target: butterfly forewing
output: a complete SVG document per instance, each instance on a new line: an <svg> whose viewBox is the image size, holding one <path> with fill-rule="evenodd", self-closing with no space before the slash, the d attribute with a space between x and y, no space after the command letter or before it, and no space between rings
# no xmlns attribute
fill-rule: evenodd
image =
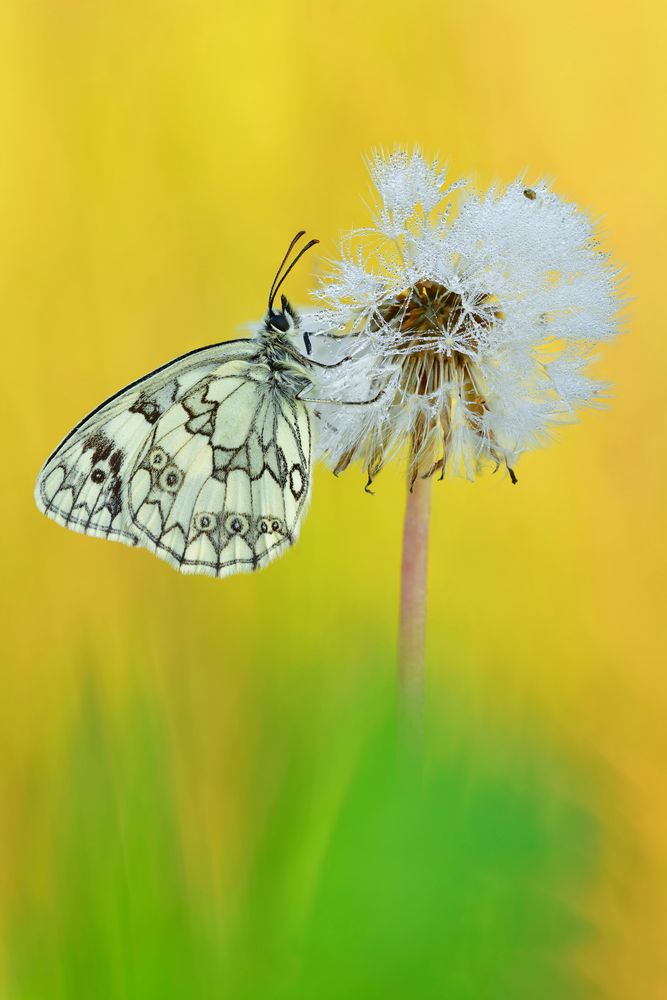
<svg viewBox="0 0 667 1000"><path fill-rule="evenodd" d="M310 493L311 429L308 411L293 393L277 390L258 354L256 342L249 340L216 345L180 358L122 390L83 420L55 451L40 473L36 490L37 505L51 518L77 531L146 547L182 571L220 576L263 566L295 541Z"/></svg>

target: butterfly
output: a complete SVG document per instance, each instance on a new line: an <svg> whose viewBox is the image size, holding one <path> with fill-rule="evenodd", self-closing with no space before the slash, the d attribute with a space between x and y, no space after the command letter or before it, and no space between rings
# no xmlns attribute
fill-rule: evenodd
<svg viewBox="0 0 667 1000"><path fill-rule="evenodd" d="M146 548L183 573L219 577L263 567L294 543L309 502L311 487L312 421L304 395L312 386L312 366L331 367L312 360L309 336L304 332L305 356L292 341L300 326L299 316L283 294L280 309L273 309L277 293L300 257L318 241L307 242L286 268L291 253L306 231L301 231L293 238L270 288L266 318L254 337L198 348L167 363L115 393L80 421L48 458L38 476L35 492L37 507L51 519L75 531Z"/></svg>

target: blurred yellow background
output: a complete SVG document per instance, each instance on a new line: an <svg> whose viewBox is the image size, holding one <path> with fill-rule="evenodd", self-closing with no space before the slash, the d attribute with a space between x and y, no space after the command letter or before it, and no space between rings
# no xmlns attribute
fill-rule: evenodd
<svg viewBox="0 0 667 1000"><path fill-rule="evenodd" d="M662 999L667 989L664 937L667 930L667 685L664 650L664 438L665 334L662 328L666 154L667 17L663 5L639 0L628 9L603 3L381 2L219 4L211 2L5 0L0 10L0 292L3 326L4 663L0 712L0 932L11 945L14 915L28 897L58 920L53 831L62 820L64 759L86 686L92 676L109 729L123 742L126 702L134 690L157 709L165 730L188 880L223 898L244 863L264 801L251 790L275 738L275 782L280 781L282 728L323 713L343 719L381 683L391 689L404 495L399 473L383 473L371 498L355 468L336 481L324 467L317 470L312 506L296 548L261 574L218 581L181 577L151 555L66 532L37 513L32 500L33 481L44 458L82 415L126 382L194 347L233 337L240 326L262 315L267 289L289 238L301 226L321 239L320 260L333 254L340 232L364 222L368 181L362 156L378 145L414 144L448 159L451 175L473 173L479 185L548 175L559 193L600 218L604 244L627 272L626 334L605 348L595 371L614 384L612 406L559 433L556 445L521 459L516 489L500 478L436 484L430 568L429 691L431 728L463 712L473 731L517 733L576 771L600 830L595 868L575 904L593 928L575 956L578 970L607 998ZM290 277L290 300L307 303L308 265ZM273 705L271 734L255 700L259 687ZM4 946L0 982L11 993L11 946Z"/></svg>

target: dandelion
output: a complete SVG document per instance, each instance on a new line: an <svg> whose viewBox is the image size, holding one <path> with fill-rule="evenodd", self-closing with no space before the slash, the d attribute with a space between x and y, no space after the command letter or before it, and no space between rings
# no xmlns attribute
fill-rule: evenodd
<svg viewBox="0 0 667 1000"><path fill-rule="evenodd" d="M398 151L374 155L369 166L377 196L371 225L344 237L340 255L317 288L316 351L328 360L349 359L323 374L323 396L360 405L321 405L320 450L337 475L354 462L362 464L369 488L389 459L405 460L409 490L404 535L401 623L399 658L404 692L418 715L421 703L426 563L431 481L456 474L474 480L486 467L503 473L515 485L520 454L545 443L556 424L575 420L578 408L600 404L607 386L586 374L594 344L614 337L618 323L617 273L601 250L589 217L557 196L544 180L528 188L521 177L504 189L493 188L480 196L467 181L447 185L444 168L417 152Z"/></svg>

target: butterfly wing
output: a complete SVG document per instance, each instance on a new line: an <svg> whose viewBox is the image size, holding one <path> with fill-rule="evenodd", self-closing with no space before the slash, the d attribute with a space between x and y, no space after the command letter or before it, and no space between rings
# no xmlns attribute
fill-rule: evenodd
<svg viewBox="0 0 667 1000"><path fill-rule="evenodd" d="M311 427L308 409L292 395L276 392L262 366L238 366L221 368L200 381L191 392L161 417L136 459L129 486L129 516L141 543L183 572L219 576L261 568L295 542L310 495Z"/></svg>
<svg viewBox="0 0 667 1000"><path fill-rule="evenodd" d="M295 541L310 491L310 420L305 406L293 397L273 393L255 341L247 340L223 343L182 356L120 391L82 420L51 455L38 476L35 494L38 507L55 521L77 531L148 548L184 572L223 575L264 565Z"/></svg>

